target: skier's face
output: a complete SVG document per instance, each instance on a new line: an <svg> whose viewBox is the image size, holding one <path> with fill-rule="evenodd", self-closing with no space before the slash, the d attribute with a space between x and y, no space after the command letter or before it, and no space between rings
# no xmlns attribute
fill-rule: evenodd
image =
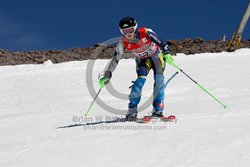
<svg viewBox="0 0 250 167"><path fill-rule="evenodd" d="M130 40L134 38L135 37L135 33L133 32L134 33L129 33L125 34L125 37Z"/></svg>
<svg viewBox="0 0 250 167"><path fill-rule="evenodd" d="M133 39L135 36L136 27L131 27L124 29L120 29L121 33L128 39Z"/></svg>

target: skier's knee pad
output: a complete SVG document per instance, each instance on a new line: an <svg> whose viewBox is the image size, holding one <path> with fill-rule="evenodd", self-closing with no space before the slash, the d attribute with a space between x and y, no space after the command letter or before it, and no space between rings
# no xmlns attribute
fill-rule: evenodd
<svg viewBox="0 0 250 167"><path fill-rule="evenodd" d="M135 81L132 87L131 92L129 98L130 100L135 99L137 101L136 99L139 98L140 98L142 89L143 85L144 86L146 79L144 78L138 77Z"/></svg>
<svg viewBox="0 0 250 167"><path fill-rule="evenodd" d="M154 77L155 81L163 81L164 79L164 75L162 74L155 74Z"/></svg>
<svg viewBox="0 0 250 167"><path fill-rule="evenodd" d="M135 81L133 87L132 85L132 90L137 91L141 91L141 90L145 83L146 79L147 78L142 77L138 77Z"/></svg>
<svg viewBox="0 0 250 167"><path fill-rule="evenodd" d="M155 82L155 87L157 87L157 89L163 89L164 85L164 78L163 74L155 74L154 78Z"/></svg>

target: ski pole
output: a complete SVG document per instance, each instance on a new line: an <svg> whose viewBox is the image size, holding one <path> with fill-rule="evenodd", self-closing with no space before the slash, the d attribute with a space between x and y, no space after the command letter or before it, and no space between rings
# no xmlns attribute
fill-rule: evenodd
<svg viewBox="0 0 250 167"><path fill-rule="evenodd" d="M90 110L98 96L101 91L103 87L100 87L100 88L93 100L90 105L86 113L85 114L85 118L87 116Z"/></svg>
<svg viewBox="0 0 250 167"><path fill-rule="evenodd" d="M164 88L165 86L165 89L168 84L179 72L178 71L174 73L166 82Z"/></svg>
<svg viewBox="0 0 250 167"><path fill-rule="evenodd" d="M225 110L227 107L227 105L223 104L220 100L213 95L205 88L200 84L193 79L180 68L179 69L178 65L175 64L173 60L170 56L166 55L165 58L166 56L167 63L168 63L179 70L180 71L191 80L200 88L204 91L209 95L221 105L222 105Z"/></svg>

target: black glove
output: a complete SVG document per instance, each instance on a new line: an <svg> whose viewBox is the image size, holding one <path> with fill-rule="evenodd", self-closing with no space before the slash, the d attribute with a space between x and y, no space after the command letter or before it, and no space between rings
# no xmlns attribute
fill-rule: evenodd
<svg viewBox="0 0 250 167"><path fill-rule="evenodd" d="M110 79L111 79L112 75L111 71L105 71L103 75L99 78L99 84L101 87L102 88L109 83Z"/></svg>

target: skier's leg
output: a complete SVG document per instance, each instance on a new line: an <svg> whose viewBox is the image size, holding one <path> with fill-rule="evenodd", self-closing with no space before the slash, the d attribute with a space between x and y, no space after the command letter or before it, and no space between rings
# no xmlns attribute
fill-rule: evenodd
<svg viewBox="0 0 250 167"><path fill-rule="evenodd" d="M165 68L165 62L164 62L162 53L160 52L159 54L155 55L153 55L151 59L152 65L152 67L154 71L154 82L155 80L154 87L154 97L153 104L154 112L158 112L162 114L164 107L164 77L163 73Z"/></svg>
<svg viewBox="0 0 250 167"><path fill-rule="evenodd" d="M141 76L139 76L135 81L131 89L131 91L129 97L129 111L132 111L128 114L132 114L131 112L133 111L133 113L136 112L137 114L137 105L139 104L141 97L141 93L143 85L144 86L146 79L145 77Z"/></svg>
<svg viewBox="0 0 250 167"><path fill-rule="evenodd" d="M137 71L137 78L134 83L131 89L131 91L129 97L129 103L128 108L129 108L127 116L128 115L136 115L137 117L137 107L141 99L141 95L142 89L145 83L146 79L146 77L150 69L151 64L149 59L136 59Z"/></svg>
<svg viewBox="0 0 250 167"><path fill-rule="evenodd" d="M164 106L164 78L163 74L155 74L154 77L155 82L154 87L154 100L153 102L154 112L163 112Z"/></svg>

